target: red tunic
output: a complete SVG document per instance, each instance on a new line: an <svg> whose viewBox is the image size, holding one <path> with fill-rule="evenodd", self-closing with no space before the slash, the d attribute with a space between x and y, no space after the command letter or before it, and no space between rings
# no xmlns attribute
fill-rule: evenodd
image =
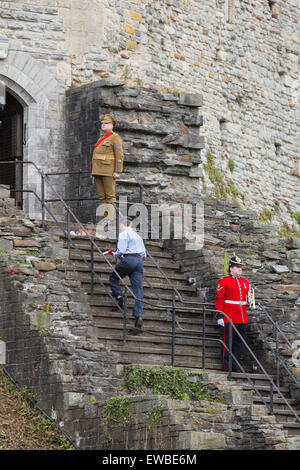
<svg viewBox="0 0 300 470"><path fill-rule="evenodd" d="M247 306L246 308L247 297L249 290L249 281L243 277L235 278L229 275L218 281L215 303L216 310L223 312L231 319L233 323L247 323ZM229 321L224 314L223 317L225 323Z"/></svg>

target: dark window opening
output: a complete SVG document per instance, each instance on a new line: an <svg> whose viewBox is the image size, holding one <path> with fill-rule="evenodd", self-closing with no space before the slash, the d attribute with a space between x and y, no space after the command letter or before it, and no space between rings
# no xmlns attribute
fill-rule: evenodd
<svg viewBox="0 0 300 470"><path fill-rule="evenodd" d="M281 156L281 144L279 143L274 143L275 149L275 154L278 158L279 157Z"/></svg>

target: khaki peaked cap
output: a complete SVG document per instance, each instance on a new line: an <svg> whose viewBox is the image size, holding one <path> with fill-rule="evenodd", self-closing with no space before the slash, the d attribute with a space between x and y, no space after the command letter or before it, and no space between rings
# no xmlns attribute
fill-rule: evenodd
<svg viewBox="0 0 300 470"><path fill-rule="evenodd" d="M112 123L114 127L116 125L116 121L114 117L113 116L109 114L106 114L102 117L101 122L102 123Z"/></svg>

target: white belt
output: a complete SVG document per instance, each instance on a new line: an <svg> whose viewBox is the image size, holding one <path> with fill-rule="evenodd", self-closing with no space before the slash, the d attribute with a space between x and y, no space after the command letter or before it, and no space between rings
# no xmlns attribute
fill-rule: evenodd
<svg viewBox="0 0 300 470"><path fill-rule="evenodd" d="M228 300L224 300L224 303L239 305L247 305L247 302L245 301L238 301Z"/></svg>

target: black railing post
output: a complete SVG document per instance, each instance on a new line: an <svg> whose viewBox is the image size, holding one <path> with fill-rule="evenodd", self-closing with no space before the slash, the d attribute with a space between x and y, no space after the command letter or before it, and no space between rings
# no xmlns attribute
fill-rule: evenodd
<svg viewBox="0 0 300 470"><path fill-rule="evenodd" d="M277 387L279 387L280 381L280 375L279 358L279 343L278 332L277 323L275 323L275 331L276 349L276 383Z"/></svg>
<svg viewBox="0 0 300 470"><path fill-rule="evenodd" d="M119 208L115 207L115 212L116 218L115 216L116 230L116 240L118 240L119 236L120 223L120 219Z"/></svg>
<svg viewBox="0 0 300 470"><path fill-rule="evenodd" d="M142 185L139 185L140 190L139 195L139 200L140 204L143 204L143 189Z"/></svg>
<svg viewBox="0 0 300 470"><path fill-rule="evenodd" d="M91 279L91 287L90 294L92 298L94 294L94 247L93 242L91 239L90 248L90 261Z"/></svg>
<svg viewBox="0 0 300 470"><path fill-rule="evenodd" d="M274 404L273 395L273 384L271 380L270 383L270 411L272 415L273 413L273 407L274 409L273 402Z"/></svg>
<svg viewBox="0 0 300 470"><path fill-rule="evenodd" d="M229 323L229 352L228 369L228 377L230 381L232 378L232 321L230 318Z"/></svg>
<svg viewBox="0 0 300 470"><path fill-rule="evenodd" d="M70 234L70 213L67 209L67 230L68 236L67 240L68 240L67 244L68 250L68 257L70 260L70 247L71 249L70 239L71 235Z"/></svg>
<svg viewBox="0 0 300 470"><path fill-rule="evenodd" d="M125 291L123 297L123 335L123 343L126 343L127 335L127 303L128 297L127 290L125 287Z"/></svg>
<svg viewBox="0 0 300 470"><path fill-rule="evenodd" d="M15 205L16 207L20 207L20 203L21 189L20 185L21 177L21 166L20 166L18 158L16 158L15 161Z"/></svg>
<svg viewBox="0 0 300 470"><path fill-rule="evenodd" d="M174 367L175 359L175 313L176 315L175 306L175 302L174 293L173 291L172 306L172 348L171 359L171 363L172 367Z"/></svg>
<svg viewBox="0 0 300 470"><path fill-rule="evenodd" d="M202 348L202 368L205 369L206 365L206 311L204 306L203 315L203 329Z"/></svg>
<svg viewBox="0 0 300 470"><path fill-rule="evenodd" d="M45 229L45 178L44 174L41 174L41 197L42 215L42 227L44 231Z"/></svg>

